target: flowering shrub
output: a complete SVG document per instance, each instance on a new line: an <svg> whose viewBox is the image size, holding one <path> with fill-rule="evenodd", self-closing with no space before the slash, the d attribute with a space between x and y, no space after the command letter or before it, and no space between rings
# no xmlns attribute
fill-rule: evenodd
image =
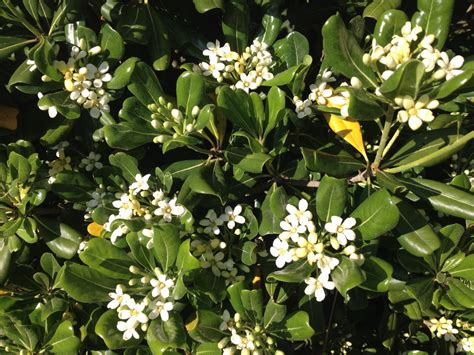
<svg viewBox="0 0 474 355"><path fill-rule="evenodd" d="M365 353L432 354L474 353L474 177L473 134L474 63L469 45L473 39L467 18L472 6L452 0L395 1L391 0L338 1L230 0L157 1L5 0L0 4L0 52L2 88L0 94L0 354L100 354L112 351L128 354L358 354Z"/></svg>

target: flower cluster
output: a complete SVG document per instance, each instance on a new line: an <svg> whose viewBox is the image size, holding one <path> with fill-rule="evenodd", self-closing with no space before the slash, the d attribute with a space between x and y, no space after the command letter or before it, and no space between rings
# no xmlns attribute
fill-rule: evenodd
<svg viewBox="0 0 474 355"><path fill-rule="evenodd" d="M229 43L225 43L222 47L217 39L215 43L209 42L207 45L207 49L203 51L203 55L209 58L209 62L200 62L199 67L204 76L211 76L221 83L225 82L230 84L232 89L241 89L247 92L257 89L264 81L272 79L274 75L269 71L273 61L271 53L268 50L268 45L255 39L251 46L247 47L244 52L240 54L231 50Z"/></svg>
<svg viewBox="0 0 474 355"><path fill-rule="evenodd" d="M146 331L149 321L159 317L163 321L168 321L169 317L169 312L173 310L174 306L174 301L172 294L175 283L174 279L170 278L157 267L154 269L152 274L147 273L132 265L129 270L140 277L129 280L129 286L139 286L139 290L138 297L142 297L139 301L124 291L128 290L122 285L117 285L115 292L108 293L111 300L107 306L110 309L115 309L120 320L117 324L117 329L123 333L123 339L126 340L133 338L139 339L140 335L136 329ZM137 291L132 288L131 291Z"/></svg>
<svg viewBox="0 0 474 355"><path fill-rule="evenodd" d="M152 194L149 181L151 174L143 175L137 174L133 183L128 187L127 192L119 192L115 194L115 199L112 203L112 207L118 210L118 214L110 214L108 221L104 225L104 231L111 232L111 240L114 244L118 238L128 232L128 226L122 221L132 219L137 217L142 218L146 221L160 223L167 223L172 222L173 218L182 216L185 212L185 208L177 203L176 197L169 199L161 189L156 189ZM152 230L145 228L142 232L144 236L151 239L147 244L148 248L153 248L153 238Z"/></svg>
<svg viewBox="0 0 474 355"><path fill-rule="evenodd" d="M61 172L66 171L72 171L73 169L71 161L71 157L66 154L66 148L70 145L68 141L63 141L52 147L51 146L51 150L56 150L55 155L57 159L52 160L47 162L47 163L50 168L48 171L49 176L48 183L51 184L56 180L55 175Z"/></svg>
<svg viewBox="0 0 474 355"><path fill-rule="evenodd" d="M325 224L324 228L327 233L318 235L311 211L308 210L308 203L305 199L301 199L298 204L298 207L288 204L286 207L288 214L280 224L281 229L283 230L273 242L270 252L276 259L275 261L278 268L282 268L287 264L301 260L306 260L311 265L317 264L318 274L317 278L311 277L306 278L305 282L307 286L305 290L306 294L315 296L318 302L325 299L325 293L324 288L330 290L334 289L334 284L329 278L330 273L339 263L338 259L329 255L325 252L330 246L335 252L344 247L342 253L359 262L363 262L363 256L355 253L356 249L354 245L350 245L349 241L355 241L355 234L352 229L356 223L355 219L349 218L343 221L342 217L334 216L331 217L331 222Z"/></svg>
<svg viewBox="0 0 474 355"><path fill-rule="evenodd" d="M152 112L150 125L159 133L153 140L154 144L163 143L171 139L175 139L181 136L188 135L196 130L196 121L200 112L200 108L197 106L192 107L191 115L186 115L179 109L174 107L172 103L165 100L165 98L160 96L157 103L155 103L148 105L148 109Z"/></svg>
<svg viewBox="0 0 474 355"><path fill-rule="evenodd" d="M232 250L228 247L238 242L234 239L242 234L242 229L245 225L246 221L245 217L241 215L243 210L242 205L237 205L233 208L230 206L226 206L223 213L218 216L214 210L209 210L204 218L199 222L200 226L197 230L199 234L195 236L191 244L191 248L193 255L199 259L201 267L205 269L210 268L213 274L218 277L223 277L227 285L243 280L244 276L239 274L239 270L248 273L250 269L246 265L238 263L232 255Z"/></svg>
<svg viewBox="0 0 474 355"><path fill-rule="evenodd" d="M454 321L444 316L438 319L436 318L430 318L429 320L425 320L424 323L429 329L432 334L438 338L444 339L446 341L457 343L457 352L464 352L469 353L474 352L474 337L472 334L474 327L468 322L457 319Z"/></svg>
<svg viewBox="0 0 474 355"><path fill-rule="evenodd" d="M88 51L85 50L86 46L85 40L81 39L78 46L73 46L70 54L70 58L66 61L54 61L54 67L64 76L64 89L70 93L69 98L80 106L88 110L91 116L98 119L102 114L110 112L109 102L112 96L106 91L105 84L113 78L109 72L109 64L105 61L98 63L98 65L93 64L93 57L101 53L102 49L98 46L92 48Z"/></svg>
<svg viewBox="0 0 474 355"><path fill-rule="evenodd" d="M276 345L274 339L265 333L264 329L259 325L252 324L242 319L239 313L235 313L233 317L231 317L228 311L224 310L222 317L223 321L220 326L220 331L230 332L230 336L225 337L219 341L218 346L222 350L222 354L227 355L231 355L239 353L243 355L266 353L270 354L283 355L282 351L276 349Z"/></svg>

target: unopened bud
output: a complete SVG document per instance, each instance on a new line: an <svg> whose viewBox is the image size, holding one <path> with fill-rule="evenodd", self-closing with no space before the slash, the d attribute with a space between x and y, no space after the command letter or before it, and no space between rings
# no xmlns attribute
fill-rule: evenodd
<svg viewBox="0 0 474 355"><path fill-rule="evenodd" d="M180 122L182 120L183 116L180 110L176 109L172 109L171 111L171 115L176 122Z"/></svg>
<svg viewBox="0 0 474 355"><path fill-rule="evenodd" d="M330 243L333 249L338 250L340 248L340 244L339 243L335 237L331 237L330 239Z"/></svg>
<svg viewBox="0 0 474 355"><path fill-rule="evenodd" d="M369 65L371 61L370 55L367 53L365 53L362 58L363 59L363 63L366 65Z"/></svg>
<svg viewBox="0 0 474 355"><path fill-rule="evenodd" d="M352 87L353 87L357 89L363 88L362 87L362 83L360 79L356 77L352 77L350 81Z"/></svg>
<svg viewBox="0 0 474 355"><path fill-rule="evenodd" d="M84 38L81 38L79 41L79 45L80 49L85 50L85 49L87 45L87 44Z"/></svg>
<svg viewBox="0 0 474 355"><path fill-rule="evenodd" d="M228 343L229 342L229 338L225 337L227 338L223 338L220 342L219 340L218 347L219 349L223 349Z"/></svg>
<svg viewBox="0 0 474 355"><path fill-rule="evenodd" d="M194 106L192 109L192 112L191 113L193 117L197 117L200 111L200 108L198 106Z"/></svg>
<svg viewBox="0 0 474 355"><path fill-rule="evenodd" d="M165 99L163 98L165 97L160 96L158 99L159 104L165 106L167 103Z"/></svg>
<svg viewBox="0 0 474 355"><path fill-rule="evenodd" d="M46 75L42 75L41 78L42 81L45 82L50 82L51 80L51 78L50 77Z"/></svg>
<svg viewBox="0 0 474 355"><path fill-rule="evenodd" d="M159 128L160 126L160 124L158 120L155 119L151 121L151 126L155 129Z"/></svg>
<svg viewBox="0 0 474 355"><path fill-rule="evenodd" d="M180 136L179 135L178 133L174 133L172 137L174 138L172 139L176 139Z"/></svg>
<svg viewBox="0 0 474 355"><path fill-rule="evenodd" d="M129 271L134 274L138 274L140 273L140 269L136 266L132 265L129 267Z"/></svg>
<svg viewBox="0 0 474 355"><path fill-rule="evenodd" d="M191 124L187 124L185 128L186 132L191 132L193 129L193 124L189 123Z"/></svg>
<svg viewBox="0 0 474 355"><path fill-rule="evenodd" d="M354 245L351 245L344 248L343 253L346 255L350 255L354 253L356 249Z"/></svg>
<svg viewBox="0 0 474 355"><path fill-rule="evenodd" d="M96 55L100 53L101 53L102 49L100 46L96 46L94 47L89 50L89 55Z"/></svg>

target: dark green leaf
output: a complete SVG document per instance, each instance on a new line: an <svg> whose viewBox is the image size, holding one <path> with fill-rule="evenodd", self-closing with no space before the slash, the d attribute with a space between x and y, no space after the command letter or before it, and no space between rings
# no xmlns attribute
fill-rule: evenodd
<svg viewBox="0 0 474 355"><path fill-rule="evenodd" d="M316 209L318 217L323 221L329 221L331 216L341 216L345 208L347 196L347 180L334 178L327 175L322 178L316 196Z"/></svg>
<svg viewBox="0 0 474 355"><path fill-rule="evenodd" d="M303 60L305 56L309 54L309 43L305 36L298 32L295 31L290 33L283 39L277 41L274 45L275 52L286 64L288 68L301 64L303 64Z"/></svg>

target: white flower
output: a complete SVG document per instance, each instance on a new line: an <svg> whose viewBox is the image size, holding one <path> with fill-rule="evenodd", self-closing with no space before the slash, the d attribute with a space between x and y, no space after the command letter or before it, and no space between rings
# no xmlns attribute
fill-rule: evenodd
<svg viewBox="0 0 474 355"><path fill-rule="evenodd" d="M334 94L332 87L328 85L326 81L323 81L323 82L315 84L310 85L310 88L311 92L308 97L309 97L309 99L313 101L320 105L327 105L328 101L326 100Z"/></svg>
<svg viewBox="0 0 474 355"><path fill-rule="evenodd" d="M419 98L416 103L410 96L407 95L403 97L395 97L395 103L399 106L404 108L398 112L397 119L401 122L408 122L409 127L413 130L416 130L420 128L423 122L430 122L434 120L434 116L431 110L437 108L440 103L436 100L430 100L428 96L424 95Z"/></svg>
<svg viewBox="0 0 474 355"><path fill-rule="evenodd" d="M474 352L474 336L469 336L471 337L465 337L460 340L457 345L457 352L463 352L470 353Z"/></svg>
<svg viewBox="0 0 474 355"><path fill-rule="evenodd" d="M103 167L103 164L100 162L101 154L90 152L88 156L86 158L82 158L79 167L84 167L86 171L92 171L94 168L99 169Z"/></svg>
<svg viewBox="0 0 474 355"><path fill-rule="evenodd" d="M287 240L290 239L296 242L296 241L300 235L301 234L306 232L306 226L302 225L299 224L297 219L295 218L288 218L288 216L285 220L280 222L280 226L283 231L283 232L279 234L279 238L283 240Z"/></svg>
<svg viewBox="0 0 474 355"><path fill-rule="evenodd" d="M244 224L245 222L245 218L239 214L243 213L242 212L242 208L241 205L237 205L233 210L232 207L228 206L225 209L225 214L221 215L220 218L225 222L227 222L227 227L231 230L235 228L237 222L239 224Z"/></svg>
<svg viewBox="0 0 474 355"><path fill-rule="evenodd" d="M335 286L333 282L329 280L329 273L321 273L317 278L309 277L304 280L307 285L304 291L306 295L314 295L317 301L320 302L325 299L325 293L324 289L333 290Z"/></svg>
<svg viewBox="0 0 474 355"><path fill-rule="evenodd" d="M287 204L286 209L289 214L291 214L286 218L289 220L296 220L301 225L306 226L312 218L312 214L308 209L308 201L304 199L301 199L298 204L298 208L290 204Z"/></svg>
<svg viewBox="0 0 474 355"><path fill-rule="evenodd" d="M447 80L448 80L455 76L462 74L464 72L460 69L464 62L464 58L459 55L455 56L450 60L446 52L440 52L440 58L437 63L440 69L436 71L433 75L435 79L442 79L445 75Z"/></svg>
<svg viewBox="0 0 474 355"><path fill-rule="evenodd" d="M218 61L217 57L210 57L210 59L209 63L205 62L200 63L199 66L203 71L203 76L208 76L212 75L215 79L217 79L221 78L222 74L221 72L225 70L225 64Z"/></svg>
<svg viewBox="0 0 474 355"><path fill-rule="evenodd" d="M123 337L124 341L130 340L133 336L133 338L138 339L140 338L139 334L136 330L139 324L138 322L131 322L119 321L117 324L117 329L122 332L124 332Z"/></svg>
<svg viewBox="0 0 474 355"><path fill-rule="evenodd" d="M289 245L287 241L276 238L273 243L273 245L270 249L270 254L277 258L276 261L276 265L278 268L282 268L287 263L293 262L292 261L292 255L290 251L289 250Z"/></svg>
<svg viewBox="0 0 474 355"><path fill-rule="evenodd" d="M121 224L114 229L111 235L110 239L113 244L115 244L118 237L120 237L125 234L129 231L127 226L125 224Z"/></svg>
<svg viewBox="0 0 474 355"><path fill-rule="evenodd" d="M137 174L135 177L135 182L132 183L129 188L135 195L142 191L147 191L149 188L148 181L151 175L149 174L142 176L141 174Z"/></svg>
<svg viewBox="0 0 474 355"><path fill-rule="evenodd" d="M108 73L109 67L108 62L102 62L99 66L98 68L94 65L90 63L86 65L87 69L87 72L86 77L88 80L92 80L93 86L97 88L101 88L102 87L104 82L109 82L112 78L111 74Z"/></svg>
<svg viewBox="0 0 474 355"><path fill-rule="evenodd" d="M173 310L174 306L173 302L158 298L152 301L149 306L152 311L148 314L149 319L154 319L160 316L160 318L164 321L168 321L169 317L169 312Z"/></svg>
<svg viewBox="0 0 474 355"><path fill-rule="evenodd" d="M222 315L223 323L222 321L219 327L219 329L222 331L227 330L229 326L230 323L231 325L231 319L232 319L228 310L224 310Z"/></svg>
<svg viewBox="0 0 474 355"><path fill-rule="evenodd" d="M293 100L295 104L295 112L297 113L297 117L299 118L303 118L310 115L312 112L311 108L312 102L309 98L303 101L299 99L299 98L295 96Z"/></svg>
<svg viewBox="0 0 474 355"><path fill-rule="evenodd" d="M124 193L120 195L120 200L116 200L111 203L114 207L119 209L119 217L125 219L130 219L133 215L134 209L134 205L130 198L128 194Z"/></svg>
<svg viewBox="0 0 474 355"><path fill-rule="evenodd" d="M339 260L337 259L321 253L316 256L317 261L317 265L321 272L321 273L325 273L328 274L339 264Z"/></svg>
<svg viewBox="0 0 474 355"><path fill-rule="evenodd" d="M152 295L153 297L157 297L160 296L164 298L168 298L170 295L170 289L175 286L174 285L174 280L170 279L157 268L155 268L155 273L157 277L158 278L152 278L149 283L153 286Z"/></svg>
<svg viewBox="0 0 474 355"><path fill-rule="evenodd" d="M201 226L205 227L203 232L210 234L211 232L216 235L220 235L220 231L219 226L221 226L224 222L222 218L217 216L216 212L213 210L208 210L208 211L204 220L203 218L199 223Z"/></svg>
<svg viewBox="0 0 474 355"><path fill-rule="evenodd" d="M459 330L453 326L453 322L451 319L447 319L444 317L439 318L441 319L431 318L429 321L427 320L423 322L429 327L430 331L434 334L439 338L443 338L447 341L456 341L455 335L459 333Z"/></svg>
<svg viewBox="0 0 474 355"><path fill-rule="evenodd" d="M121 286L120 284L116 286L116 291L108 294L112 299L113 300L108 303L107 308L114 309L115 309L126 304L130 298L130 296L129 295L124 293L124 289L122 285Z"/></svg>
<svg viewBox="0 0 474 355"><path fill-rule="evenodd" d="M225 48L221 47L220 44L219 40L215 40L217 41L215 43L211 42L208 42L207 45L207 49L204 50L203 53L204 56L213 57L220 56L224 54L225 50Z"/></svg>
<svg viewBox="0 0 474 355"><path fill-rule="evenodd" d="M201 267L206 268L212 267L211 268L211 270L215 276L220 277L221 275L221 270L226 270L227 268L226 264L221 260L223 260L225 256L223 252L218 252L214 254L210 251L206 252L202 256L204 260L201 260L200 263Z"/></svg>
<svg viewBox="0 0 474 355"><path fill-rule="evenodd" d="M348 240L352 242L355 238L355 233L351 228L355 226L356 222L354 218L350 217L344 220L338 216L331 216L331 222L326 223L324 227L328 232L332 233L337 235L337 240L341 245L345 246Z"/></svg>
<svg viewBox="0 0 474 355"><path fill-rule="evenodd" d="M420 26L416 25L412 29L412 25L410 21L407 21L401 29L401 33L404 38L409 42L416 41L418 38L418 34L422 32L423 30Z"/></svg>
<svg viewBox="0 0 474 355"><path fill-rule="evenodd" d="M118 309L118 316L122 321L117 322L117 329L124 332L123 337L124 340L128 340L133 337L139 340L139 335L136 329L140 324L146 324L148 321L148 316L143 312L147 303L144 302L137 304L133 298L129 298L125 304Z"/></svg>
<svg viewBox="0 0 474 355"><path fill-rule="evenodd" d="M157 206L158 206L158 203L163 200L165 196L164 192L160 189L160 190L153 192L153 199L151 203L152 205Z"/></svg>
<svg viewBox="0 0 474 355"><path fill-rule="evenodd" d="M142 230L142 234L146 237L149 238L146 245L147 249L152 249L154 245L153 239L154 235L153 229L146 229L146 228Z"/></svg>
<svg viewBox="0 0 474 355"><path fill-rule="evenodd" d="M255 90L259 85L257 76L255 71L253 71L248 74L244 73L240 74L240 80L235 84L235 88L244 90L245 92L249 93L250 90Z"/></svg>
<svg viewBox="0 0 474 355"><path fill-rule="evenodd" d="M154 214L158 216L162 216L163 220L167 222L171 222L173 216L179 217L179 216L183 215L185 211L184 207L176 203L177 200L178 199L174 198L168 201L166 200L162 200L158 202L158 207L159 208L155 209Z"/></svg>

